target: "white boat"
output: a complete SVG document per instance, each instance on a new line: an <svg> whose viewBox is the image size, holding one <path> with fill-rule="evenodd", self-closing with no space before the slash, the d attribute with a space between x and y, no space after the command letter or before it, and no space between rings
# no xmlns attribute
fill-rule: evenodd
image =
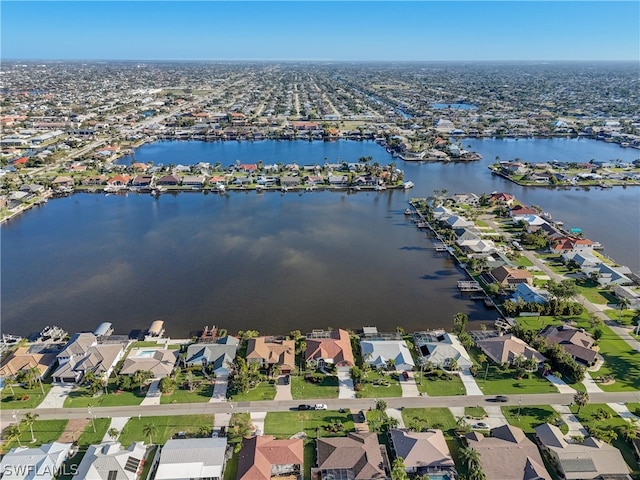
<svg viewBox="0 0 640 480"><path fill-rule="evenodd" d="M384 185L376 185L374 188L375 191L382 191L387 189L388 188Z"/></svg>
<svg viewBox="0 0 640 480"><path fill-rule="evenodd" d="M410 208L406 208L404 212L405 215L411 215L411 211Z"/></svg>
<svg viewBox="0 0 640 480"><path fill-rule="evenodd" d="M403 188L406 190L414 187L414 183L410 181L408 181L403 183Z"/></svg>

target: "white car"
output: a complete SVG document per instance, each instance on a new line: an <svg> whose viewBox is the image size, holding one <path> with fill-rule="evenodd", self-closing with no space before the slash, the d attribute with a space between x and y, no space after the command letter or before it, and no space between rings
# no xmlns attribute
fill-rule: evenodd
<svg viewBox="0 0 640 480"><path fill-rule="evenodd" d="M314 409L315 410L327 410L328 408L326 404L315 404Z"/></svg>

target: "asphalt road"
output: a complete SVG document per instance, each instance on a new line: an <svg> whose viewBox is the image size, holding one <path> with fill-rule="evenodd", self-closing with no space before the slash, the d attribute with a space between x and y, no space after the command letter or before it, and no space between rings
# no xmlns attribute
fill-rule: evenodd
<svg viewBox="0 0 640 480"><path fill-rule="evenodd" d="M326 403L330 410L347 409L365 410L375 407L376 399L317 399L274 401L234 402L175 404L148 406L92 407L93 415L97 418L111 417L156 416L250 412L289 411L294 409L300 404ZM540 394L507 395L509 401L502 403L491 402L496 396L469 396L384 398L389 408L413 408L458 407L484 405L515 406L562 404L568 405L573 402L573 394L548 393ZM89 418L88 410L84 408L49 409L19 410L20 415L29 412L37 413L40 419L68 419ZM632 392L590 393L590 403L640 402L640 391ZM12 412L4 409L0 414L2 423L11 422Z"/></svg>

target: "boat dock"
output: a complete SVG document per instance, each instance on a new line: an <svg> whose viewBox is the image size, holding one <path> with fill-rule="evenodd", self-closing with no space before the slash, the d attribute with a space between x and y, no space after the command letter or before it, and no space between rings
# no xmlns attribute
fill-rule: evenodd
<svg viewBox="0 0 640 480"><path fill-rule="evenodd" d="M458 281L457 284L458 289L462 292L482 292L483 290L479 283L476 281Z"/></svg>

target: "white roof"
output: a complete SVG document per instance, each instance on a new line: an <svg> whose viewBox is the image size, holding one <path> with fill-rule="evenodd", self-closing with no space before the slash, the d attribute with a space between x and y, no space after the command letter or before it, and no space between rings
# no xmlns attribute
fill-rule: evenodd
<svg viewBox="0 0 640 480"><path fill-rule="evenodd" d="M404 340L361 340L362 355L365 361L371 365L378 366L386 365L389 359L393 359L397 367L402 366L406 369L411 368L415 365L408 347Z"/></svg>
<svg viewBox="0 0 640 480"><path fill-rule="evenodd" d="M227 438L197 438L193 439L185 439L169 440L162 449L157 471L155 480L176 480L196 478L221 478L225 462L225 454L227 442Z"/></svg>
<svg viewBox="0 0 640 480"><path fill-rule="evenodd" d="M61 466L68 454L72 444L64 444L55 442L35 448L20 447L11 449L2 459L0 463L0 474L3 480L49 480L53 479L55 474Z"/></svg>

